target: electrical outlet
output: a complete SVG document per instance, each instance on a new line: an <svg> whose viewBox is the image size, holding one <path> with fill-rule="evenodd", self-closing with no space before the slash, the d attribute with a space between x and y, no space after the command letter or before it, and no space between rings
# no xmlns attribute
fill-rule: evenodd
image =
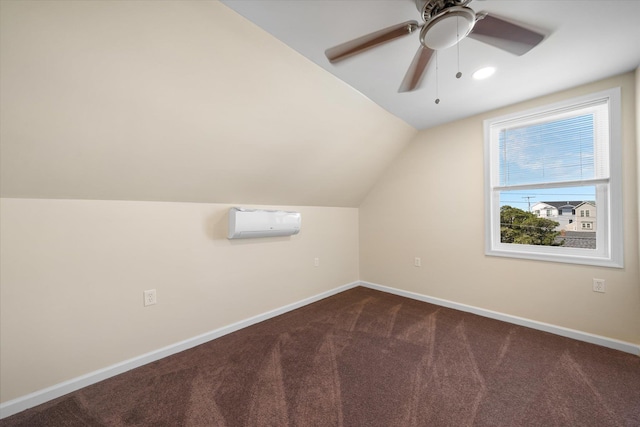
<svg viewBox="0 0 640 427"><path fill-rule="evenodd" d="M314 265L315 267L319 267L320 263L320 262L319 258L315 257L317 258L314 258Z"/></svg>
<svg viewBox="0 0 640 427"><path fill-rule="evenodd" d="M605 291L605 280L603 279L598 279L594 278L593 281L593 291L596 292L604 293Z"/></svg>
<svg viewBox="0 0 640 427"><path fill-rule="evenodd" d="M414 266L417 267L421 267L421 259L422 258L416 257L414 259Z"/></svg>
<svg viewBox="0 0 640 427"><path fill-rule="evenodd" d="M156 291L157 290L153 289L152 290L148 290L144 291L144 306L146 306L155 305L157 302L156 295Z"/></svg>

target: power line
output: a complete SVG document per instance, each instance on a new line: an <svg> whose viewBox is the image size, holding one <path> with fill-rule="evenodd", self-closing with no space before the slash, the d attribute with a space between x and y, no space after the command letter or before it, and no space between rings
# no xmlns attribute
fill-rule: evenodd
<svg viewBox="0 0 640 427"><path fill-rule="evenodd" d="M537 197L535 196L522 196L522 198L526 198L528 203L528 210L530 213L531 209L531 204L530 199Z"/></svg>

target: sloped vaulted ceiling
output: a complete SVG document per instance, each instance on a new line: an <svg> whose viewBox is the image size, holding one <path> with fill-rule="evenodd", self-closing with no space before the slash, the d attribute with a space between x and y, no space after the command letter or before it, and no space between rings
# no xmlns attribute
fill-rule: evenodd
<svg viewBox="0 0 640 427"><path fill-rule="evenodd" d="M217 1L159 2L64 1L30 2L8 0L1 3L0 119L1 197L141 200L329 206L357 206L389 160L393 159L417 131Z"/></svg>

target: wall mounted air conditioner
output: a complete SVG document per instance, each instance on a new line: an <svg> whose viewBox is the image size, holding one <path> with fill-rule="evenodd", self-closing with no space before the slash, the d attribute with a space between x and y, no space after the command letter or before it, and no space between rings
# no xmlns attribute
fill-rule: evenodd
<svg viewBox="0 0 640 427"><path fill-rule="evenodd" d="M293 212L277 210L247 209L234 207L229 210L228 233L228 239L256 238L261 237L289 236L296 234L300 231L301 223L301 214L297 212Z"/></svg>

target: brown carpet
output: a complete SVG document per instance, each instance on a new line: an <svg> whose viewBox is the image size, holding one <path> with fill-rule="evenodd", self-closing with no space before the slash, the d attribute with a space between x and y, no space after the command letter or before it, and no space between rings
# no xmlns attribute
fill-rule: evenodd
<svg viewBox="0 0 640 427"><path fill-rule="evenodd" d="M640 358L633 355L470 314L364 288L355 288L175 355L122 374L0 421L3 426L421 426L640 426Z"/></svg>

